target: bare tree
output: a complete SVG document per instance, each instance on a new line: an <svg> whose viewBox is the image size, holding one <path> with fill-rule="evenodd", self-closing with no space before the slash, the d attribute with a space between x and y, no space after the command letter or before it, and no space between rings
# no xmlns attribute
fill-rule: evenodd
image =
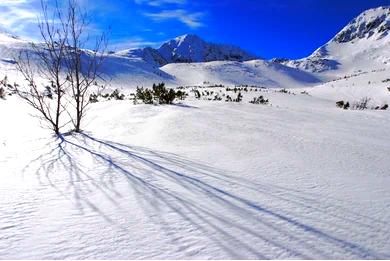
<svg viewBox="0 0 390 261"><path fill-rule="evenodd" d="M66 51L66 41L68 37L68 32L62 26L57 23L57 17L62 16L58 8L51 18L49 17L47 5L41 0L42 16L38 21L40 34L43 41L40 43L30 43L32 50L28 50L21 51L16 59L16 68L22 75L28 83L21 86L15 84L14 88L17 94L36 110L39 118L49 125L50 128L58 135L62 126L60 120L61 114L65 111L63 103L63 98L66 92L67 81L62 72L64 66ZM55 102L45 95L45 87L53 91L56 95Z"/></svg>
<svg viewBox="0 0 390 261"><path fill-rule="evenodd" d="M35 109L39 112L39 118L43 120L58 134L65 124L61 125L61 115L65 112L69 115L75 131L80 133L82 120L90 103L89 95L92 87L97 86L97 80L103 80L101 70L106 53L107 38L105 33L96 38L94 51L85 50L86 45L91 42L89 38L87 13L82 10L77 0L67 0L64 6L60 6L58 0L54 1L54 11L50 18L47 3L41 0L42 17L39 21L39 28L43 42L38 44L31 43L33 52L27 50L20 53L17 59L17 69L27 81L27 85L21 86L15 85L15 92ZM55 104L43 94L45 86L41 83L49 83L54 91L56 99Z"/></svg>
<svg viewBox="0 0 390 261"><path fill-rule="evenodd" d="M69 32L66 42L67 47L66 52L67 56L66 65L67 75L73 98L75 110L75 114L72 120L75 132L81 132L82 121L85 116L90 100L91 89L94 88L94 91L98 91L98 81L104 82L101 68L106 57L107 41L107 34L103 33L98 37L96 38L93 51L89 51L85 50L86 44L91 42L90 37L86 32L89 24L87 13L83 11L76 0L68 0L68 5L67 7L68 13L65 21L61 19L61 23L67 25L63 32Z"/></svg>

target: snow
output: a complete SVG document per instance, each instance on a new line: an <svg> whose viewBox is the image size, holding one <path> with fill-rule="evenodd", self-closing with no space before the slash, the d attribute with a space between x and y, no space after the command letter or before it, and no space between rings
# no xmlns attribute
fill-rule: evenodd
<svg viewBox="0 0 390 261"><path fill-rule="evenodd" d="M178 85L201 85L205 82L212 84L225 84L229 85L234 84L238 85L243 84L271 87L285 87L289 88L299 86L312 85L320 82L320 80L308 73L292 68L283 65L267 62L263 60L252 60L254 61L242 62L233 62L221 61L202 63L171 64L161 67L161 70L175 77Z"/></svg>
<svg viewBox="0 0 390 261"><path fill-rule="evenodd" d="M256 91L243 92L243 103L233 103L195 99L192 93L186 101L169 106L135 105L130 101L102 101L91 105L85 120L85 132L81 134L64 133L60 138L53 137L50 131L42 128L29 107L13 95L0 100L1 122L0 131L0 259L305 259L390 259L390 160L390 111L370 110L361 111L336 109L335 101L344 100L351 103L367 96L374 106L390 104L390 37L382 27L389 24L388 6L366 11L354 20L335 37L308 57L294 61L276 59L271 61L233 58L246 53L234 47L210 44L193 35L186 35L169 41L159 50L154 49L128 50L108 55L103 69L110 89L119 88L127 95L137 86L150 87L153 83L164 82L170 87L224 85L231 88L240 84L256 85ZM27 42L5 33L0 33L0 79L7 75L11 84L22 80L15 70L14 57L21 50L32 51ZM261 95L270 100L270 105L253 105L248 101ZM221 94L238 95L221 88L199 88ZM168 63L185 59L194 63ZM289 94L278 92L278 88L288 88ZM218 61L228 54L228 61Z"/></svg>
<svg viewBox="0 0 390 261"><path fill-rule="evenodd" d="M192 34L187 34L175 38L164 43L157 49L150 48L150 47L139 49L124 50L116 52L116 54L126 57L132 57L141 58L151 64L158 66L162 66L171 63L205 62L216 61L244 61L256 59L257 57L235 46L219 44L209 43L197 36Z"/></svg>
<svg viewBox="0 0 390 261"><path fill-rule="evenodd" d="M189 99L183 105L167 106L134 105L129 101L112 101L93 104L88 115L86 133L81 135L65 135L62 140L51 137L48 132L40 128L28 114L28 109L13 96L0 103L0 111L14 111L3 115L0 131L0 172L3 178L0 187L0 257L7 259L67 259L211 259L250 258L301 258L344 259L389 258L390 219L389 202L390 166L388 161L390 120L388 111L346 111L336 108L333 102L301 94L291 95L264 90L256 93L270 99L272 106L253 105L246 102L255 94L244 93L244 102L240 104Z"/></svg>

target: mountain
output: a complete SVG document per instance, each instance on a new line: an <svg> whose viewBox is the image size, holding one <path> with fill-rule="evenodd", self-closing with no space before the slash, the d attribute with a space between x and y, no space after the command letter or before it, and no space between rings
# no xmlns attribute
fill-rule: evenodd
<svg viewBox="0 0 390 261"><path fill-rule="evenodd" d="M276 62L292 67L315 73L332 73L332 71L339 73L349 73L360 69L364 70L367 68L379 68L384 66L390 62L390 7L377 7L379 8L370 9L364 12L354 19L346 26L334 37L327 43L319 48L309 57L297 60L279 59L274 59L271 61Z"/></svg>
<svg viewBox="0 0 390 261"><path fill-rule="evenodd" d="M111 88L133 88L137 86L149 86L157 82L165 82L168 86L189 85L200 85L206 82L213 84L243 84L273 87L292 87L312 85L319 82L315 77L306 72L275 63L262 60L253 60L254 57L238 48L226 45L209 44L198 37L193 35L186 35L174 39L162 45L159 49L147 48L124 51L107 55L102 70ZM14 67L14 59L21 49L34 53L28 42L0 32L0 80L6 75L12 81L21 81ZM85 50L84 59L88 59L89 50ZM32 63L38 63L39 60L33 60Z"/></svg>
<svg viewBox="0 0 390 261"><path fill-rule="evenodd" d="M168 41L159 48L155 49L149 47L141 49L137 49L121 51L116 54L129 57L139 57L156 66L162 66L171 63L188 63L199 62L222 61L246 61L259 58L235 46L210 43L207 42L195 35L187 34Z"/></svg>
<svg viewBox="0 0 390 261"><path fill-rule="evenodd" d="M163 44L157 49L149 47L141 49L126 50L107 55L103 70L112 88L133 88L137 86L149 86L157 82L165 82L168 86L189 85L200 85L204 83L229 85L242 84L283 88L316 86L329 92L328 97L339 97L341 92L351 96L354 92L364 94L378 88L381 97L386 97L387 87L386 77L390 60L390 7L381 7L367 10L353 20L327 43L319 48L310 56L299 60L275 59L268 61L258 58L234 46L209 43L194 35L184 35L171 40ZM0 78L7 74L10 78L17 78L13 58L22 49L31 50L28 42L6 33L0 33ZM349 85L339 79L349 79ZM336 79L338 88L334 88L335 84ZM368 82L370 89L365 89ZM347 91L343 86L350 86ZM375 88L371 87L376 84Z"/></svg>

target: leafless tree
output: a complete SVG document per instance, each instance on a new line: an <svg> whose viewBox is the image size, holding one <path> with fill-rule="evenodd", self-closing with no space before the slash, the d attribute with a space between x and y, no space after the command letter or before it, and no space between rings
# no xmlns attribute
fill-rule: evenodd
<svg viewBox="0 0 390 261"><path fill-rule="evenodd" d="M90 37L87 33L89 23L87 13L83 11L76 0L68 0L68 4L67 8L68 12L66 20L61 20L61 24L67 24L63 31L69 33L66 42L67 47L66 52L67 59L66 63L67 79L70 85L71 92L73 98L75 110L75 114L72 118L75 132L81 132L82 121L85 116L90 100L91 88L98 92L98 82L103 83L105 82L102 76L102 72L101 68L106 57L107 43L107 33L103 33L96 38L93 51L89 51L85 50L86 44L91 42Z"/></svg>
<svg viewBox="0 0 390 261"><path fill-rule="evenodd" d="M20 52L16 60L16 68L22 75L27 83L20 86L16 84L14 85L16 93L38 112L38 117L48 124L51 129L58 135L62 126L60 120L61 114L65 111L63 102L63 98L66 92L67 82L62 72L64 68L66 49L66 41L68 37L68 32L62 26L57 23L56 17L61 16L58 8L51 18L49 17L47 5L41 0L42 12L42 17L38 20L40 34L42 38L42 42L38 43L30 43L32 51L27 49ZM50 90L53 90L56 95L55 102L45 95L45 87Z"/></svg>
<svg viewBox="0 0 390 261"><path fill-rule="evenodd" d="M33 52L27 50L20 53L18 57L16 67L26 80L27 84L21 87L15 84L15 92L35 109L39 112L40 118L50 125L57 135L66 123L61 126L61 115L65 112L69 115L75 131L80 133L82 120L90 103L89 97L91 89L98 85L97 81L104 82L101 69L106 54L107 40L107 34L104 33L96 39L94 51L85 50L86 45L91 42L88 32L89 26L87 13L83 11L77 0L67 0L65 4L61 6L57 0L54 1L52 16L49 16L48 7L45 1L41 0L42 16L39 20L39 28L43 43L31 43ZM44 95L44 87L49 82L55 94L56 101L53 109L53 102Z"/></svg>

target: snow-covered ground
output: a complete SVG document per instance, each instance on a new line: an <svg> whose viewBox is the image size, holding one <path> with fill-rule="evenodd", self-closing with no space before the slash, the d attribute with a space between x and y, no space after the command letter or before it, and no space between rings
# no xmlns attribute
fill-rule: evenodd
<svg viewBox="0 0 390 261"><path fill-rule="evenodd" d="M55 138L36 124L36 120L28 115L29 109L14 96L0 101L1 120L0 135L0 259L66 258L169 259L275 258L370 259L390 258L390 140L390 111L347 111L336 108L334 102L299 93L291 95L264 90L256 93L270 99L271 105L253 105L246 102L253 94L244 93L244 103L232 103L189 99L181 104L169 106L134 105L129 101L110 101L93 104L88 115L85 133Z"/></svg>
<svg viewBox="0 0 390 261"><path fill-rule="evenodd" d="M337 35L307 58L296 60L277 59L268 61L255 57L236 47L208 43L194 35L187 35L171 40L158 49L146 48L108 54L103 68L109 91L116 88L128 95L137 86L150 87L153 83L165 82L168 87L223 84L231 88L240 84L256 85L256 91L243 92L244 100L240 103L194 99L194 93L185 101L169 106L135 105L130 101L102 101L91 105L83 134L65 134L59 138L53 137L50 131L41 128L28 106L13 95L0 100L0 259L112 259L243 259L247 258L356 259L390 259L390 110L343 110L335 107L335 102L341 100L353 103L367 97L372 107L390 104L390 26L390 7L381 7L364 12L350 23ZM15 72L15 57L21 49L32 53L31 46L23 40L0 31L0 81L6 74L11 85L15 82L22 84L22 77ZM260 94L269 99L270 105L255 105L247 102ZM208 88L215 93L235 98L237 94L222 88ZM287 88L284 94L271 88Z"/></svg>

